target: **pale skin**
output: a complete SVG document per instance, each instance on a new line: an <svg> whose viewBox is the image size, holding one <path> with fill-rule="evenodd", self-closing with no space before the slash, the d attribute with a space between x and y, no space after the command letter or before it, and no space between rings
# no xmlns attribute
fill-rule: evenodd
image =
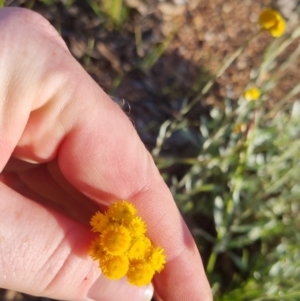
<svg viewBox="0 0 300 301"><path fill-rule="evenodd" d="M145 289L131 286L125 281L108 281L102 276L97 264L87 255L87 248L93 236L88 225L89 219L96 210L104 208L116 200L125 199L133 203L148 226L148 235L155 244L163 247L167 255L167 263L164 271L154 277L153 284L160 301L212 301L211 292L197 248L184 222L168 189L129 119L121 110L88 75L70 54L65 44L53 27L38 14L19 8L3 8L0 12L0 171L0 287L36 295L66 300L87 300L93 298L99 301L116 300L145 300L142 295Z"/></svg>

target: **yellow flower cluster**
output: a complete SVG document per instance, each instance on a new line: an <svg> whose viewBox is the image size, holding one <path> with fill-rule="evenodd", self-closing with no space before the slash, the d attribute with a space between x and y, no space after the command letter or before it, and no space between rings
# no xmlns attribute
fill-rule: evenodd
<svg viewBox="0 0 300 301"><path fill-rule="evenodd" d="M243 97L247 100L250 101L254 101L258 99L261 95L261 91L256 87L253 87L248 89L243 93Z"/></svg>
<svg viewBox="0 0 300 301"><path fill-rule="evenodd" d="M259 19L259 23L262 28L270 32L270 34L274 37L279 37L284 34L285 28L285 21L279 12L273 9L266 9L260 14Z"/></svg>
<svg viewBox="0 0 300 301"><path fill-rule="evenodd" d="M92 258L99 261L99 266L106 277L113 280L120 279L126 275L129 283L139 286L146 285L150 283L155 273L162 271L166 262L166 258L163 248L154 246L148 237L145 235L147 230L145 222L141 218L137 216L137 211L135 207L126 201L118 201L109 207L104 214L98 211L90 220L90 224L92 227L92 231L99 233L99 235L92 243L90 247L89 253Z"/></svg>

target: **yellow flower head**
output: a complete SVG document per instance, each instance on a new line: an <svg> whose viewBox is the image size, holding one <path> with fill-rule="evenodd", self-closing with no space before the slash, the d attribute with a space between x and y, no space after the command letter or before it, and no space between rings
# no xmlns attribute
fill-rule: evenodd
<svg viewBox="0 0 300 301"><path fill-rule="evenodd" d="M127 276L128 282L134 285L139 286L148 285L151 281L154 275L155 271L149 263L144 261L136 261L130 263L129 269L127 273Z"/></svg>
<svg viewBox="0 0 300 301"><path fill-rule="evenodd" d="M141 236L134 240L128 252L128 257L130 260L133 259L143 259L147 253L151 246L151 243L150 239L144 236Z"/></svg>
<svg viewBox="0 0 300 301"><path fill-rule="evenodd" d="M129 248L131 243L131 238L130 233L124 226L120 225L110 225L102 232L101 236L100 243L103 249L108 253L112 255L121 255L125 253Z"/></svg>
<svg viewBox="0 0 300 301"><path fill-rule="evenodd" d="M275 10L271 9L266 9L260 14L259 19L259 23L262 28L269 31L272 36L275 37L279 37L284 34L285 28L285 21L279 12Z"/></svg>
<svg viewBox="0 0 300 301"><path fill-rule="evenodd" d="M127 256L125 255L115 256L111 256L107 255L106 257L101 259L99 265L101 269L103 274L108 278L112 280L116 280L121 278L125 276L128 271L129 267L129 261Z"/></svg>
<svg viewBox="0 0 300 301"><path fill-rule="evenodd" d="M91 227L92 225L92 231L95 232L101 232L108 226L109 222L109 218L105 215L98 211L91 219L90 222Z"/></svg>
<svg viewBox="0 0 300 301"><path fill-rule="evenodd" d="M163 248L159 247L154 247L149 257L149 262L154 269L155 270L158 272L162 271L166 262L166 256L165 256Z"/></svg>
<svg viewBox="0 0 300 301"><path fill-rule="evenodd" d="M145 223L140 217L136 217L132 219L128 226L128 228L130 232L133 237L143 236L146 232L147 228Z"/></svg>
<svg viewBox="0 0 300 301"><path fill-rule="evenodd" d="M137 212L135 207L131 204L125 201L121 201L123 202L117 202L110 206L107 212L107 215L112 219L119 222L126 223L130 223L131 221L135 216Z"/></svg>
<svg viewBox="0 0 300 301"><path fill-rule="evenodd" d="M261 95L261 91L256 87L252 87L252 88L247 89L244 93L243 95L246 100L251 101L257 100L260 96Z"/></svg>

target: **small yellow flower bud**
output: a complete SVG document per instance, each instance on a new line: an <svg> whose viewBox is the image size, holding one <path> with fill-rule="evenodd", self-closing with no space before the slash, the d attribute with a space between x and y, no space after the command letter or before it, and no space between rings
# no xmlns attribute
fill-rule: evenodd
<svg viewBox="0 0 300 301"><path fill-rule="evenodd" d="M251 101L257 100L260 96L261 94L260 90L256 87L252 87L252 88L247 89L244 93L243 95L246 100Z"/></svg>
<svg viewBox="0 0 300 301"><path fill-rule="evenodd" d="M90 222L91 227L92 225L92 231L95 232L102 232L109 223L109 218L105 215L98 211L91 219Z"/></svg>
<svg viewBox="0 0 300 301"><path fill-rule="evenodd" d="M129 269L127 273L128 282L134 285L139 286L148 285L151 281L155 271L152 266L148 263L144 261L138 261L130 263Z"/></svg>
<svg viewBox="0 0 300 301"><path fill-rule="evenodd" d="M91 244L89 250L89 254L92 258L94 260L98 260L101 255L102 249L100 243L100 237L99 237L95 239L94 239Z"/></svg>
<svg viewBox="0 0 300 301"><path fill-rule="evenodd" d="M133 237L143 236L146 232L147 228L145 222L139 217L134 217L130 223L129 222L128 228L130 232Z"/></svg>
<svg viewBox="0 0 300 301"><path fill-rule="evenodd" d="M150 248L151 246L151 242L148 237L142 236L134 240L128 252L128 255L129 259L143 259Z"/></svg>
<svg viewBox="0 0 300 301"><path fill-rule="evenodd" d="M166 262L166 256L165 256L163 248L159 247L154 247L149 257L149 262L154 269L155 270L158 272L162 271Z"/></svg>
<svg viewBox="0 0 300 301"><path fill-rule="evenodd" d="M106 257L101 259L99 263L99 265L104 275L108 278L112 280L116 280L121 278L125 276L128 271L129 267L129 261L126 255L117 256L113 256L107 255Z"/></svg>
<svg viewBox="0 0 300 301"><path fill-rule="evenodd" d="M234 133L238 134L246 131L247 127L247 125L243 123L238 123L234 125L233 130Z"/></svg>
<svg viewBox="0 0 300 301"><path fill-rule="evenodd" d="M111 225L106 228L102 233L100 242L103 249L108 253L112 255L121 255L125 253L129 248L131 243L131 238L130 233L124 226L118 225Z"/></svg>
<svg viewBox="0 0 300 301"><path fill-rule="evenodd" d="M123 202L117 202L110 206L108 210L107 211L107 215L114 220L119 222L126 223L130 223L131 221L135 216L137 212L135 207L131 204L125 201L121 201Z"/></svg>

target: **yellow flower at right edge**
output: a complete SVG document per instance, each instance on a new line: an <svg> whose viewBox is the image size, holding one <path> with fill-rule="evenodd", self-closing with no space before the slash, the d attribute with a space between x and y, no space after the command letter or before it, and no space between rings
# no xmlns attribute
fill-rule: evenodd
<svg viewBox="0 0 300 301"><path fill-rule="evenodd" d="M272 9L266 9L260 14L259 19L259 23L262 28L270 32L270 34L274 37L279 37L283 35L285 30L285 21L281 14L276 10Z"/></svg>
<svg viewBox="0 0 300 301"><path fill-rule="evenodd" d="M258 99L260 97L261 93L261 92L257 87L253 87L248 89L243 93L243 96L246 100L250 101L254 101Z"/></svg>

